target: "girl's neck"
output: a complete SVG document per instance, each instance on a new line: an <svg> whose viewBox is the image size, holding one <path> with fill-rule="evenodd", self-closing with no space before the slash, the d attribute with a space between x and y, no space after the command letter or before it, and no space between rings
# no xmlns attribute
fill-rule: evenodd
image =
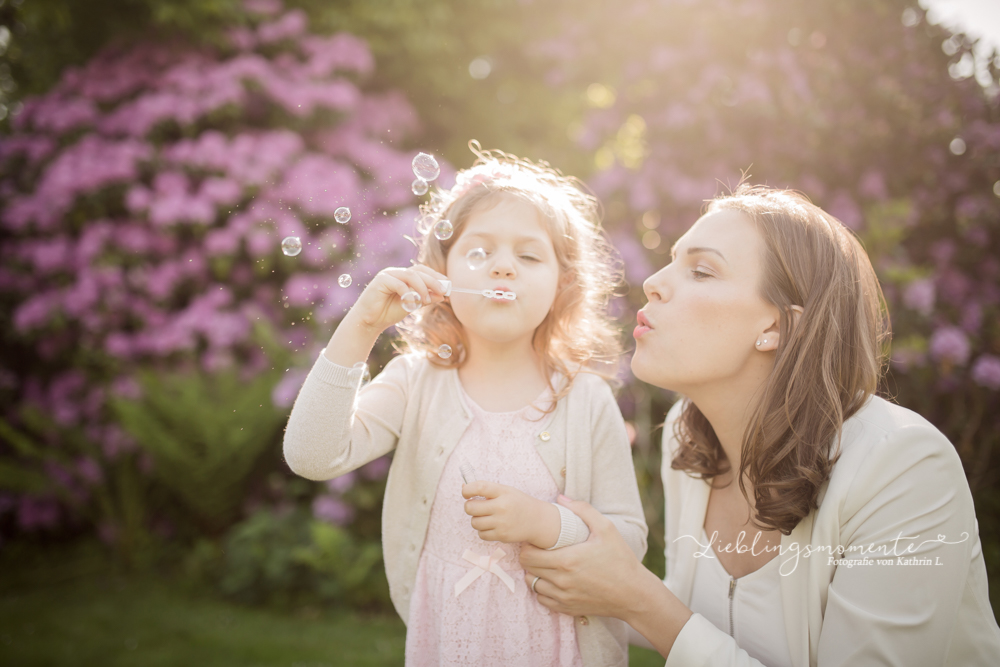
<svg viewBox="0 0 1000 667"><path fill-rule="evenodd" d="M458 372L463 388L476 403L485 410L492 412L502 412L515 411L528 405L537 398L548 385L541 362L531 344L530 338L514 342L499 344L484 340L470 337L465 362Z"/></svg>

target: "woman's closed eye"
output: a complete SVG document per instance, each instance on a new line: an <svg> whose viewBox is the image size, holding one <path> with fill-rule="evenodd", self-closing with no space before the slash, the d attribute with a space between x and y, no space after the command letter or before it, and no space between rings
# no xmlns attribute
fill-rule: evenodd
<svg viewBox="0 0 1000 667"><path fill-rule="evenodd" d="M695 280L703 280L709 278L714 277L712 274L702 271L698 268L691 269L691 273Z"/></svg>

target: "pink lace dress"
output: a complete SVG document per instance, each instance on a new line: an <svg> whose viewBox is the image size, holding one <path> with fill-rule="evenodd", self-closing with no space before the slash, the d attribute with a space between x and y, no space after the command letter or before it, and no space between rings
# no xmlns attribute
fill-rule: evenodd
<svg viewBox="0 0 1000 667"><path fill-rule="evenodd" d="M418 568L410 607L405 651L407 667L454 666L582 666L573 618L550 611L539 603L525 581L518 559L521 545L482 541L470 524L471 517L464 512L460 466L466 461L474 468L477 478L511 486L546 502L555 502L559 489L535 448L534 440L542 423L536 420L542 415L533 405L546 405L551 395L547 390L534 404L515 412L493 413L484 411L462 391L462 396L474 419L449 457L438 484Z"/></svg>

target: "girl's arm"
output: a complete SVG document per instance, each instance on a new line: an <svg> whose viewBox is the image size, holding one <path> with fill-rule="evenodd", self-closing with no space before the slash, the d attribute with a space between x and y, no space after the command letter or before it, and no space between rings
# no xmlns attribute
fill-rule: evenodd
<svg viewBox="0 0 1000 667"><path fill-rule="evenodd" d="M613 523L634 553L640 558L645 554L647 532L626 430L620 411L607 383L594 377L584 376L576 381L594 383L596 395L590 413L592 420L589 432L592 445L591 466L591 503ZM473 517L472 524L484 541L525 542L543 549L560 548L585 541L589 534L588 526L569 509L539 500L510 487L488 482L477 482L463 486L463 496L469 498L480 497L484 500L468 500L465 511Z"/></svg>
<svg viewBox="0 0 1000 667"><path fill-rule="evenodd" d="M410 269L387 269L379 273L365 289L358 301L341 322L324 352L314 365L301 389L290 414L282 448L286 462L296 474L314 480L330 479L346 473L392 450L397 442L406 402L410 360L400 357L393 359L376 379L364 388L360 388L364 368L354 366L365 361L381 331L407 314L400 304L400 295L415 290L425 304L441 300L439 275L424 266Z"/></svg>

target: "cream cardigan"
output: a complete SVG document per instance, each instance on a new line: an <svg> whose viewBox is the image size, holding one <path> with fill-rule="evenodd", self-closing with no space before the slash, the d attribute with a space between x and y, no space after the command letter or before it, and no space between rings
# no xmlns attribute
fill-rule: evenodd
<svg viewBox="0 0 1000 667"><path fill-rule="evenodd" d="M819 494L818 507L781 539L780 580L785 631L793 665L818 667L883 665L916 666L1000 666L1000 633L988 597L988 584L971 492L957 451L941 432L917 414L875 396L843 425L842 455ZM684 603L689 605L698 543L686 536L698 536L704 523L709 493L708 483L669 467L677 445L672 426L679 413L680 401L669 413L664 429L662 475L665 489L667 574L663 583ZM738 647L732 637L695 613L681 630L668 657L666 667L745 667L762 665ZM850 551L830 557L830 548L868 546L885 552ZM850 568L838 559L857 560Z"/></svg>
<svg viewBox="0 0 1000 667"><path fill-rule="evenodd" d="M321 353L299 392L288 421L283 446L285 461L296 474L316 481L335 478L395 449L387 480L382 516L383 552L391 599L404 622L408 619L410 599L435 491L446 460L473 418L461 399L457 370L437 368L417 354L395 356L371 383L360 389L362 369L349 369L333 363ZM562 493L571 498L588 501L612 521L640 560L645 553L647 531L624 422L608 384L597 375L579 372L568 395L559 401L543 432L541 426L534 444ZM578 641L585 666L627 665L627 625L618 619L579 617L577 625Z"/></svg>

